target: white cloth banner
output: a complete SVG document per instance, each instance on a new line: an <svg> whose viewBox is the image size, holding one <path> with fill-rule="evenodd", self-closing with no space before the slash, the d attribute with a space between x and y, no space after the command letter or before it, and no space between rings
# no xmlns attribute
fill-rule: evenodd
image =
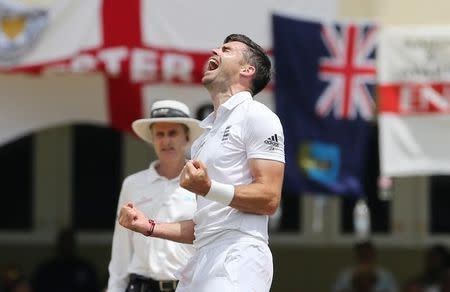
<svg viewBox="0 0 450 292"><path fill-rule="evenodd" d="M379 86L379 105L380 155L381 173L386 176L432 175L441 174L450 174L450 26L432 27L393 27L384 29L380 35L379 49L377 54Z"/></svg>
<svg viewBox="0 0 450 292"><path fill-rule="evenodd" d="M273 12L328 18L336 17L336 0L261 0L256 2L232 0L222 3L205 0L193 1L173 0L169 1L159 0L122 1L112 0L47 0L44 7L28 7L12 3L16 0L0 0L0 54L22 49L21 55L0 64L0 145L43 128L81 122L108 126L128 131L133 120L146 116L153 100L170 98L185 101L194 113L202 105L209 102L209 97L199 82L207 59L212 49L220 45L227 34L240 33L248 35L270 52L272 47L271 16ZM255 98L273 108L272 91L266 90Z"/></svg>

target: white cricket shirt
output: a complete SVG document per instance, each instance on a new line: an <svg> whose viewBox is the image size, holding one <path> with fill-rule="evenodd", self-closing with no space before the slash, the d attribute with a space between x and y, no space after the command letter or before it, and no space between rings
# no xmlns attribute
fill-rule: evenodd
<svg viewBox="0 0 450 292"><path fill-rule="evenodd" d="M222 183L237 185L249 184L253 181L248 164L248 159L266 159L279 161L284 163L284 139L282 125L277 115L260 102L254 101L250 93L246 91L234 95L217 109L216 116L213 112L199 124L205 131L193 144L191 150L191 157L203 161L206 165L210 178ZM199 248L220 237L224 239L236 236L248 235L254 238L268 242L268 216L245 213L233 208L214 201L209 200L201 196L197 196L197 210L194 217L195 229L194 247Z"/></svg>
<svg viewBox="0 0 450 292"><path fill-rule="evenodd" d="M108 292L121 292L125 291L131 273L137 274L157 280L168 280L175 279L174 273L185 265L194 251L192 245L176 243L172 241L149 237L129 230L123 227L116 222L113 238L111 260L109 266ZM170 180L158 174L155 169L158 161L154 161L148 169L131 175L124 180L121 191L118 206L118 210L128 202L132 202L148 217L160 222L173 222L192 219L196 208L196 202L194 194L179 186L179 177Z"/></svg>

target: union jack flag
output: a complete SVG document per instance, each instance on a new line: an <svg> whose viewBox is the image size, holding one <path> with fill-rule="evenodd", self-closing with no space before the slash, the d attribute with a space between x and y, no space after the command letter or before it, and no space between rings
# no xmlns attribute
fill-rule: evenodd
<svg viewBox="0 0 450 292"><path fill-rule="evenodd" d="M374 53L375 49L377 33L377 28L373 25L364 25L344 24L339 27L328 24L324 24L321 31L321 35L324 43L330 55L319 59L319 78L328 82L328 85L318 99L315 108L318 115L323 117L333 112L336 119L355 119L358 113L364 120L370 120L374 117L375 108L374 99L371 93L367 88L367 84L374 85L376 80L375 75Z"/></svg>
<svg viewBox="0 0 450 292"><path fill-rule="evenodd" d="M324 23L308 21L280 16L274 16L273 26L274 52L276 68L275 94L276 110L284 126L286 163L285 182L285 192L290 193L302 192L359 196L364 194L364 177L368 160L367 156L370 138L375 135L374 126L369 120L373 118L375 110L374 96L375 72L374 64L377 29L373 24Z"/></svg>

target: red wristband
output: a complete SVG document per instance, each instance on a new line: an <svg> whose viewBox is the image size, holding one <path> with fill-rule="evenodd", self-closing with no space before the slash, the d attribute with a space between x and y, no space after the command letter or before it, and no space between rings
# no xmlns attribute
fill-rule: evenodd
<svg viewBox="0 0 450 292"><path fill-rule="evenodd" d="M150 225L148 230L147 231L145 235L147 236L151 236L153 234L154 228L156 224L156 222L154 220L150 219L148 221Z"/></svg>

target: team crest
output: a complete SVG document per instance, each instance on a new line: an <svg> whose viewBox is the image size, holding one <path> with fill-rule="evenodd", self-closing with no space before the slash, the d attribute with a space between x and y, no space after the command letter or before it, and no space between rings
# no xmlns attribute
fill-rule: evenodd
<svg viewBox="0 0 450 292"><path fill-rule="evenodd" d="M0 0L0 65L5 67L13 65L19 61L21 57L25 55L34 45L48 22L48 14L45 9L28 8L24 5L19 4L12 1L4 0Z"/></svg>

